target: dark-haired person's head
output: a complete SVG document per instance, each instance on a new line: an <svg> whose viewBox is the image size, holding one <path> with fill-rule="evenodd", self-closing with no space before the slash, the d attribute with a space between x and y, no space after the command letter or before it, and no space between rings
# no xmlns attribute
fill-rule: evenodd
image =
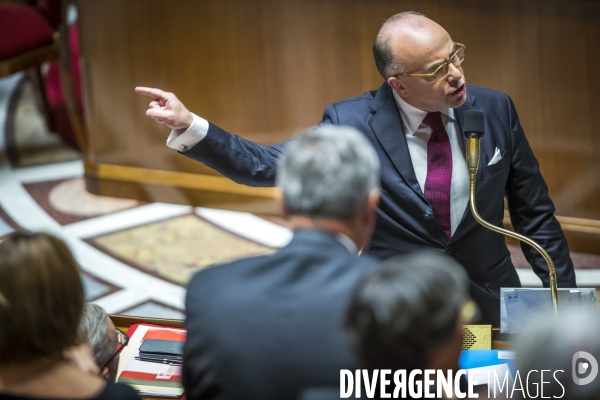
<svg viewBox="0 0 600 400"><path fill-rule="evenodd" d="M84 293L76 262L64 242L48 234L42 233L31 234L17 233L4 239L0 244L0 366L24 364L41 358L60 357L64 350L78 344L78 326L84 306Z"/></svg>
<svg viewBox="0 0 600 400"><path fill-rule="evenodd" d="M414 255L391 258L384 262L381 269L369 276L357 286L346 315L345 327L359 355L370 369L453 369L457 367L463 336L463 324L472 317L476 309L469 297L469 280L463 268L450 258L431 253L423 253Z"/></svg>

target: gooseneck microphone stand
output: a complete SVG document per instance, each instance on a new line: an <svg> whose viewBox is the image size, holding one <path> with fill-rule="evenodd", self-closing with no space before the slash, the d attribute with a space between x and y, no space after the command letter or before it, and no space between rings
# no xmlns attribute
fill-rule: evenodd
<svg viewBox="0 0 600 400"><path fill-rule="evenodd" d="M466 160L469 171L470 183L469 199L470 209L476 221L488 229L523 242L528 244L540 253L548 265L550 286L553 307L555 316L558 312L557 287L556 272L554 264L549 254L537 243L529 238L519 234L496 226L485 221L478 213L475 200L476 176L480 159L480 146L481 138L484 133L484 113L476 110L470 110L465 112L464 134L466 137Z"/></svg>

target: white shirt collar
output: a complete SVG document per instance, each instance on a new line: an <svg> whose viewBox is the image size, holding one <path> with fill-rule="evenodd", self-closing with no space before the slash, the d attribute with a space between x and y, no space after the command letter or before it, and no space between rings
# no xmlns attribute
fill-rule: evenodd
<svg viewBox="0 0 600 400"><path fill-rule="evenodd" d="M392 88L393 95L400 111L401 117L404 124L406 135L414 135L414 134L422 123L428 112L419 109L412 106L402 99L394 89ZM449 117L454 121L454 109L450 108L441 110L441 113Z"/></svg>
<svg viewBox="0 0 600 400"><path fill-rule="evenodd" d="M341 233L337 233L336 236L337 240L348 249L349 252L354 255L359 254L359 251L354 242L347 236Z"/></svg>

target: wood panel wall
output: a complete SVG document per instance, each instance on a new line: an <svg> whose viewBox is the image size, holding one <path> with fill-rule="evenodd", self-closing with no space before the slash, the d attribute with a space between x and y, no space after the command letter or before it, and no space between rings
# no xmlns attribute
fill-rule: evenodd
<svg viewBox="0 0 600 400"><path fill-rule="evenodd" d="M94 193L181 203L269 212L273 211L272 190L247 188L236 185L207 168L180 155L164 146L169 130L144 116L149 99L135 94L133 88L139 85L162 88L176 93L192 111L237 134L266 144L285 140L301 129L318 123L326 104L379 87L381 80L372 61L371 46L380 25L388 16L403 10L419 10L444 26L455 40L468 45L464 66L467 82L507 92L514 101L529 140L539 161L558 212L576 249L600 252L600 186L599 169L600 139L596 119L600 114L600 2L568 0L441 0L437 1L345 0L106 0L78 2L83 65L87 137L86 172L88 189Z"/></svg>

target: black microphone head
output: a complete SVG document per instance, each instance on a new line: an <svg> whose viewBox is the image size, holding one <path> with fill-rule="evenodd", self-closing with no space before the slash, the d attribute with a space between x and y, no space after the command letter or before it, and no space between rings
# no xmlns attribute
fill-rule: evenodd
<svg viewBox="0 0 600 400"><path fill-rule="evenodd" d="M469 110L465 112L464 123L464 127L463 132L466 138L473 138L480 139L484 133L485 117L483 112L478 110Z"/></svg>

